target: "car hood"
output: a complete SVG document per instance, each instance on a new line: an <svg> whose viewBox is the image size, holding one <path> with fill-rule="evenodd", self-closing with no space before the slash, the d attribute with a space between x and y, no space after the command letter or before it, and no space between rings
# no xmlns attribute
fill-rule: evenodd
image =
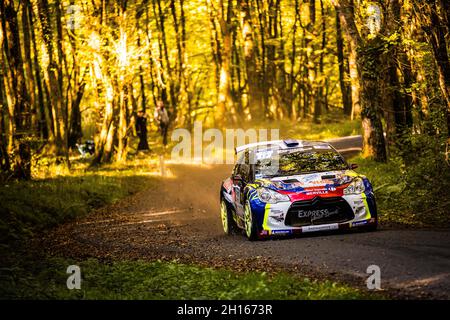
<svg viewBox="0 0 450 320"><path fill-rule="evenodd" d="M277 191L296 192L306 190L335 188L350 183L355 177L359 176L357 173L351 170L341 170L337 171L320 172L305 174L286 176L275 177L271 178L259 179L255 181L258 185Z"/></svg>

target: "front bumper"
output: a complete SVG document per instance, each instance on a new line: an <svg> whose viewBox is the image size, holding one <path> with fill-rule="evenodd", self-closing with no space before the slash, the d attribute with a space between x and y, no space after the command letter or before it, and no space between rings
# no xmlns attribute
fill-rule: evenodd
<svg viewBox="0 0 450 320"><path fill-rule="evenodd" d="M294 212L288 210L295 205L294 202L282 202L274 204L259 203L255 209L260 212L261 221L260 236L281 235L286 235L313 232L347 229L362 227L376 224L376 210L374 198L372 193L364 193L355 195L346 195L332 198L345 209L347 213L334 218L330 216L329 220L324 219L320 219L307 223L293 222L290 216ZM317 197L311 202L311 208L320 208L316 203L325 203L331 199Z"/></svg>

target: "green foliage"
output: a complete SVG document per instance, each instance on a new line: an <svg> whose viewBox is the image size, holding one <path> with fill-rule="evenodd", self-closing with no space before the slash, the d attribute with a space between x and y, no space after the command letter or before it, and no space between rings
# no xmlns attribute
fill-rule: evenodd
<svg viewBox="0 0 450 320"><path fill-rule="evenodd" d="M274 274L259 272L238 273L222 269L215 269L170 262L121 261L112 263L102 263L96 260L92 259L81 262L54 258L50 258L30 267L18 278L4 276L0 291L0 298L67 299L379 299L383 297L377 294L365 292L336 282L311 280L284 273ZM82 275L81 290L67 290L66 283L67 278L66 267L72 264L80 265Z"/></svg>
<svg viewBox="0 0 450 320"><path fill-rule="evenodd" d="M360 158L352 159L360 165L359 171L369 177L373 183L381 222L423 226L450 227L450 168L444 160L443 153L445 149L441 138L422 135L411 137L411 146L408 151L404 151L403 157L397 156L385 164L376 163L370 160Z"/></svg>

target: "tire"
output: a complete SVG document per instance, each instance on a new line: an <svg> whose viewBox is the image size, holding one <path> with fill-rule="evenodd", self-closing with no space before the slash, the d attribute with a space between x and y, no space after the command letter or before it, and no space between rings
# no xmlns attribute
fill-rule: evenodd
<svg viewBox="0 0 450 320"><path fill-rule="evenodd" d="M255 217L251 209L250 203L247 201L244 208L244 219L245 233L247 237L250 241L253 241L258 240L258 231Z"/></svg>
<svg viewBox="0 0 450 320"><path fill-rule="evenodd" d="M222 198L220 208L221 219L223 228L225 234L230 235L236 233L237 227L237 226L234 220L233 221L232 213L228 207L226 203L225 199Z"/></svg>

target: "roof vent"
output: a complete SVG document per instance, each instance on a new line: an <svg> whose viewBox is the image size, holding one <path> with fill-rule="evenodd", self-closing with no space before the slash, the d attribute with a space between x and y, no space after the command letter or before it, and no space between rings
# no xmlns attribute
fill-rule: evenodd
<svg viewBox="0 0 450 320"><path fill-rule="evenodd" d="M291 139L286 139L288 140L284 140L285 145L288 147L295 147L299 146L299 142L297 140Z"/></svg>

